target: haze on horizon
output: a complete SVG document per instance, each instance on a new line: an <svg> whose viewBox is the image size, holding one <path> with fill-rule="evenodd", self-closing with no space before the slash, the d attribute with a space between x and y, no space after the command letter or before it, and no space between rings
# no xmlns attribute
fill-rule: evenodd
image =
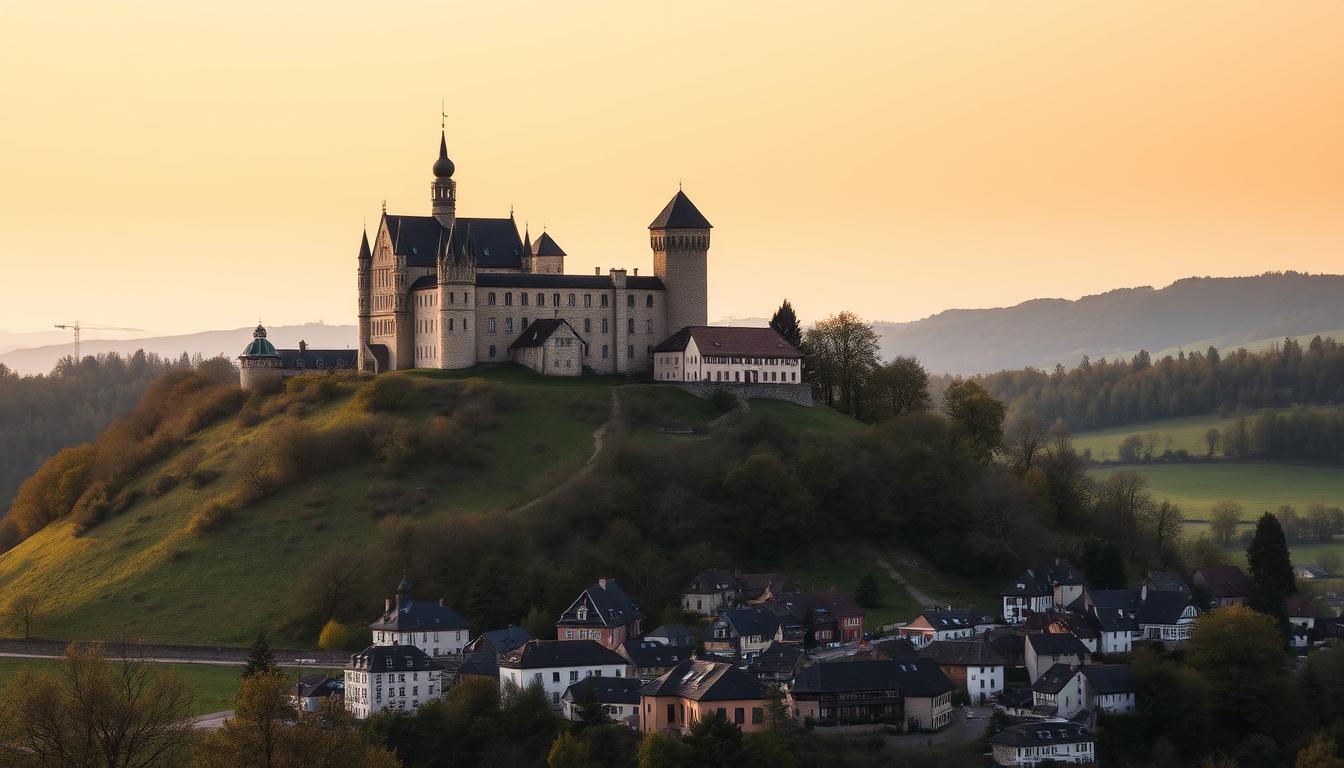
<svg viewBox="0 0 1344 768"><path fill-rule="evenodd" d="M674 6L621 3L266 2L48 1L3 4L0 184L0 330L29 331L76 319L167 334L249 325L355 321L355 257L362 223L375 228L382 199L393 213L425 213L443 97L462 215L505 215L512 204L535 235L544 226L566 250L571 273L615 266L651 268L646 226L682 182L713 224L709 317L767 316L786 295L806 320L848 308L871 320L912 320L952 307L1004 306L1039 296L1078 296L1194 275L1249 275L1271 270L1344 272L1344 6L1324 0L1284 6L1252 2L1161 4L996 2L800 4L682 2Z"/></svg>

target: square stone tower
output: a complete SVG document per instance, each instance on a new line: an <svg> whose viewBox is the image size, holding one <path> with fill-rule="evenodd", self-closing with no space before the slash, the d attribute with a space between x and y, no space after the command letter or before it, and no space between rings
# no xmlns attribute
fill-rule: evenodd
<svg viewBox="0 0 1344 768"><path fill-rule="evenodd" d="M666 290L667 314L667 332L673 333L688 325L707 325L707 254L712 226L680 189L649 226L655 274L663 283Z"/></svg>

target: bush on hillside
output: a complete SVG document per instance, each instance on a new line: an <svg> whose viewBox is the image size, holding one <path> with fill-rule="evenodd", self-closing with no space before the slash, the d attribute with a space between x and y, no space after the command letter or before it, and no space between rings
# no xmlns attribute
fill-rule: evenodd
<svg viewBox="0 0 1344 768"><path fill-rule="evenodd" d="M208 465L202 465L193 469L187 477L187 486L193 489L199 489L208 485L221 476L222 472L219 468Z"/></svg>
<svg viewBox="0 0 1344 768"><path fill-rule="evenodd" d="M20 539L26 538L48 524L66 515L83 493L94 461L96 446L93 442L61 450L22 485L6 519L12 522Z"/></svg>
<svg viewBox="0 0 1344 768"><path fill-rule="evenodd" d="M198 505L193 509L188 525L188 532L198 537L217 530L231 522L235 514L234 508L220 500L208 500Z"/></svg>
<svg viewBox="0 0 1344 768"><path fill-rule="evenodd" d="M372 412L402 410L410 405L414 388L414 382L406 376L390 375L385 374L376 377L362 388L357 395L357 401L364 410Z"/></svg>
<svg viewBox="0 0 1344 768"><path fill-rule="evenodd" d="M146 488L147 492L155 498L165 495L178 486L184 478L175 467L169 467L162 471L150 481Z"/></svg>
<svg viewBox="0 0 1344 768"><path fill-rule="evenodd" d="M309 404L317 404L330 401L336 397L341 392L341 385L334 374L297 376L287 379L284 386L284 397L291 402L299 402Z"/></svg>
<svg viewBox="0 0 1344 768"><path fill-rule="evenodd" d="M722 388L718 388L714 390L709 399L714 408L717 413L722 414L728 413L738 407L738 397L730 390Z"/></svg>

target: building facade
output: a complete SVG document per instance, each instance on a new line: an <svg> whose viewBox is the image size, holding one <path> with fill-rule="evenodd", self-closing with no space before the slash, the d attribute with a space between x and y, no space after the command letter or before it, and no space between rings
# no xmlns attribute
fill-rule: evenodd
<svg viewBox="0 0 1344 768"><path fill-rule="evenodd" d="M631 668L625 658L592 640L556 641L533 640L504 655L498 662L501 690L511 685L523 689L533 686L540 687L555 710L562 710L562 696L573 684L590 677L630 678Z"/></svg>
<svg viewBox="0 0 1344 768"><path fill-rule="evenodd" d="M356 718L366 718L384 709L393 709L414 713L420 705L439 698L442 694L440 668L432 658L413 645L393 646L374 645L353 656L344 671L344 707Z"/></svg>
<svg viewBox="0 0 1344 768"><path fill-rule="evenodd" d="M448 157L443 136L434 166L429 216L383 214L371 243L365 234L358 253L358 370L368 373L415 368L462 369L484 362L512 360L531 347L514 345L532 323L542 319L565 320L582 342L553 346L577 347L583 366L601 374L652 372L653 348L677 330L707 323L707 260L712 226L680 189L649 226L653 276L616 268L589 276L564 273L565 252L547 232L533 242L525 228L521 237L511 212L507 218L458 217L455 165ZM542 372L567 373L573 349L553 349L563 353L559 365Z"/></svg>

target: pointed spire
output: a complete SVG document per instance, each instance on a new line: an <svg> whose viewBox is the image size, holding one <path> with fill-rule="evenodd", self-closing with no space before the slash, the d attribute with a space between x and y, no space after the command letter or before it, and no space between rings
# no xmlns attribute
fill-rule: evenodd
<svg viewBox="0 0 1344 768"><path fill-rule="evenodd" d="M371 250L367 234L367 229L363 233L358 258L360 261L371 260Z"/></svg>
<svg viewBox="0 0 1344 768"><path fill-rule="evenodd" d="M650 225L649 229L653 230L664 229L709 229L713 227L679 187L679 190Z"/></svg>
<svg viewBox="0 0 1344 768"><path fill-rule="evenodd" d="M525 222L525 231L522 250L524 255L530 255L532 252L532 244L530 238L530 233L527 225Z"/></svg>
<svg viewBox="0 0 1344 768"><path fill-rule="evenodd" d="M441 130L441 140L439 152L439 156L433 166L433 173L438 178L450 178L453 174L455 170L455 165L448 156L446 148L446 132Z"/></svg>

